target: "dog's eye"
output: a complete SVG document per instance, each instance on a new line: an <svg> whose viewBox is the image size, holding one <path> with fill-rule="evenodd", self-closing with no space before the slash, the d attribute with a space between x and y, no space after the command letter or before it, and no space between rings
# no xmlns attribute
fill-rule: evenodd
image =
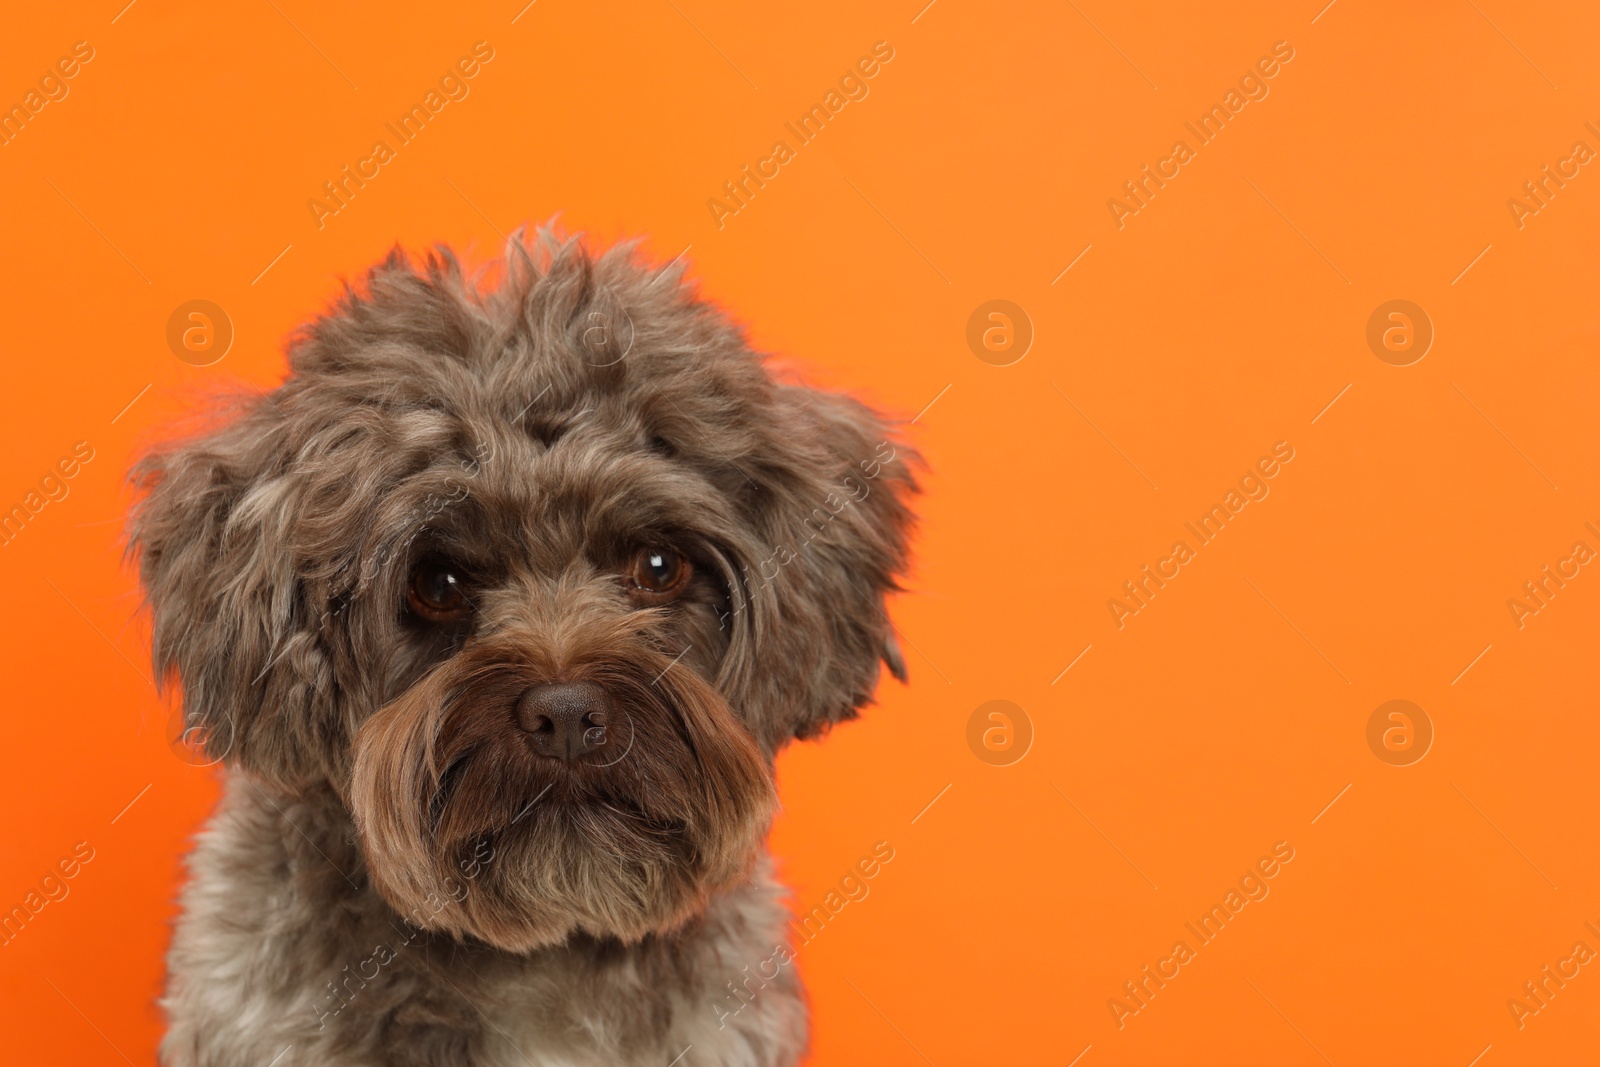
<svg viewBox="0 0 1600 1067"><path fill-rule="evenodd" d="M649 546L636 550L630 562L626 576L630 591L638 599L653 603L659 603L677 594L686 585L692 569L689 561L674 549L664 546Z"/></svg>
<svg viewBox="0 0 1600 1067"><path fill-rule="evenodd" d="M463 618L471 609L465 593L463 582L458 569L446 561L427 560L420 563L413 569L407 591L408 604L415 613L430 620L449 621Z"/></svg>

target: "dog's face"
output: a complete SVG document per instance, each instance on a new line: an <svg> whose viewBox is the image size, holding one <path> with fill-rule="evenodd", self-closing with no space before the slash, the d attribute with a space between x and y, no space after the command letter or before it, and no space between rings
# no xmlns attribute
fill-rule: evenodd
<svg viewBox="0 0 1600 1067"><path fill-rule="evenodd" d="M747 867L773 808L772 756L789 739L814 733L869 702L881 659L902 670L882 601L904 563L912 477L881 421L855 401L776 381L727 320L686 293L673 272L647 272L619 250L594 260L577 244L548 237L535 250L515 242L498 286L480 290L445 252L418 267L396 254L293 342L287 382L198 437L150 455L135 472L142 493L130 527L152 616L155 665L182 683L185 720L214 755L281 790L330 781L354 815L375 887L412 922L519 951L558 941L575 930L630 940L680 924Z"/></svg>

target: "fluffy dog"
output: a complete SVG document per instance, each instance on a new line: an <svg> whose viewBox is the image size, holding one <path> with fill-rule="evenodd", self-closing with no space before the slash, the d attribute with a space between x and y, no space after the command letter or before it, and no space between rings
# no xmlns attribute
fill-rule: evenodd
<svg viewBox="0 0 1600 1067"><path fill-rule="evenodd" d="M225 767L225 799L198 842L169 958L163 1061L170 1065L774 1065L795 1063L806 1047L806 1007L784 937L786 914L762 844L775 803L773 757L791 738L812 736L870 702L882 661L905 678L883 602L905 564L911 458L878 416L856 401L778 380L733 324L684 286L679 268L646 269L625 246L597 255L546 231L528 243L519 234L489 275L469 275L446 249L417 262L397 251L290 342L288 378L270 395L253 395L190 439L154 450L138 466L130 535L152 618L153 659L162 678L181 683L184 724Z"/></svg>

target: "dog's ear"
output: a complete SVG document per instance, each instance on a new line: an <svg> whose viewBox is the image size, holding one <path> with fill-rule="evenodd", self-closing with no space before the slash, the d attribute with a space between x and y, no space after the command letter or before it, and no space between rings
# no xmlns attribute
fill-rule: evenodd
<svg viewBox="0 0 1600 1067"><path fill-rule="evenodd" d="M339 729L334 716L324 713L334 699L335 680L319 636L321 619L307 605L291 542L297 498L285 419L267 397L239 401L213 428L184 441L154 448L135 467L130 478L138 494L128 521L128 550L136 558L152 625L152 656L160 684L181 683L186 743L203 751L210 761L224 760L286 785L304 781L345 748L328 734Z"/></svg>
<svg viewBox="0 0 1600 1067"><path fill-rule="evenodd" d="M766 712L774 749L790 736L809 737L871 702L882 662L903 682L906 669L883 603L906 564L912 517L906 500L918 490L911 469L918 459L908 446L894 440L886 420L856 400L799 386L777 385L750 476L757 558L740 560L739 591L733 598L734 642L751 644L741 657L749 673L740 682Z"/></svg>

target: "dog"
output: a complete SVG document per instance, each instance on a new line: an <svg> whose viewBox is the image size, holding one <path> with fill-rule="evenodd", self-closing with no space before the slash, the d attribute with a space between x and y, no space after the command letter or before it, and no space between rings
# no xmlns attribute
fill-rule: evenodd
<svg viewBox="0 0 1600 1067"><path fill-rule="evenodd" d="M547 228L510 238L503 260L473 271L445 247L416 258L397 249L290 339L285 382L211 413L202 429L152 449L134 465L128 545L140 573L158 676L180 687L185 736L223 771L223 799L195 845L168 960L162 1061L170 1067L338 1065L789 1065L806 1052L808 1009L785 933L787 911L764 842L775 805L774 756L792 739L813 737L871 703L882 664L903 682L906 671L883 603L905 574L920 460L872 408L780 376L730 319L684 282L682 266L645 266L631 244L598 251Z"/></svg>

